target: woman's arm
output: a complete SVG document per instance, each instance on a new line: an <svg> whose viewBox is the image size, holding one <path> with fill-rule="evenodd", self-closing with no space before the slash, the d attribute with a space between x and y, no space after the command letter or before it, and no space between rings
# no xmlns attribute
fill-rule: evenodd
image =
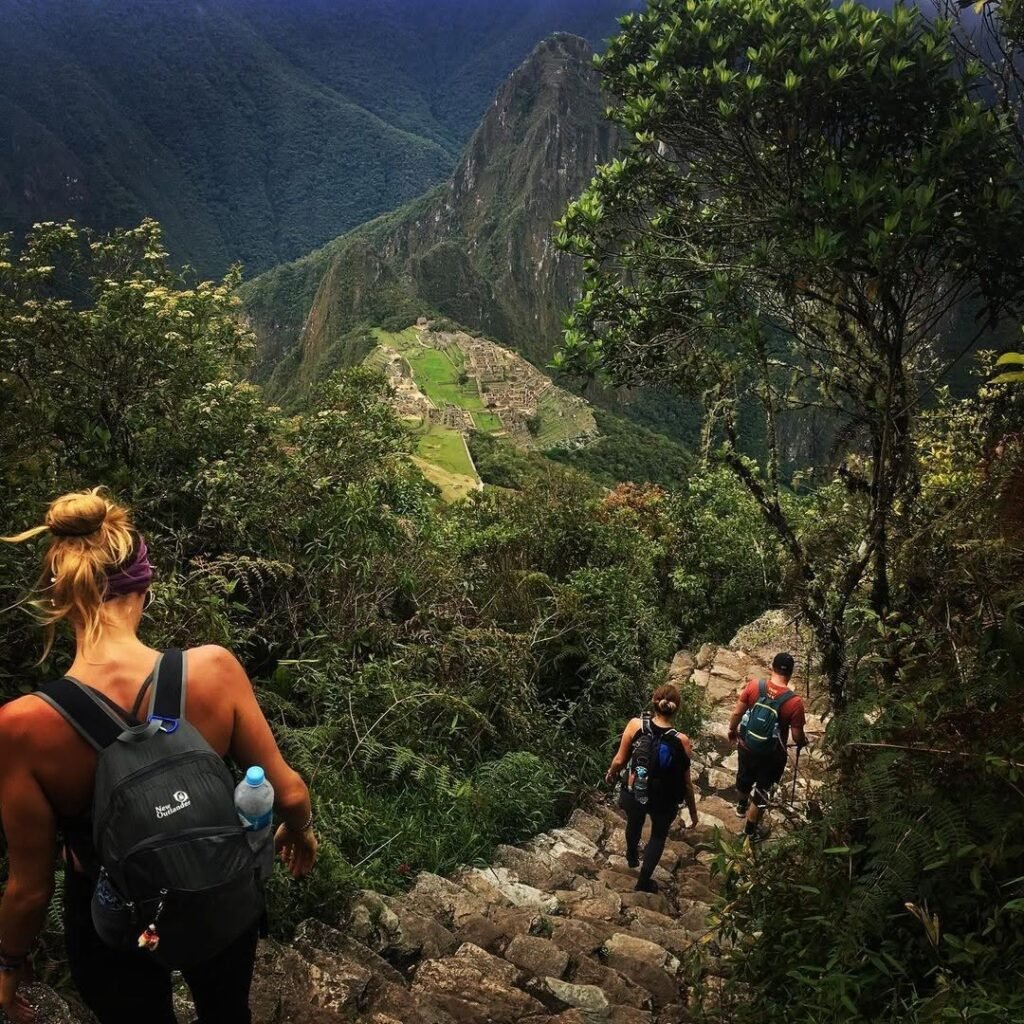
<svg viewBox="0 0 1024 1024"><path fill-rule="evenodd" d="M312 828L312 815L310 795L305 782L287 763L282 755L267 721L256 699L251 682L238 660L227 650L218 648L213 654L222 683L231 693L234 706L234 725L229 753L238 764L243 766L260 765L274 789L275 809L283 821L275 840L275 845L293 876L300 877L308 874L315 862L318 843Z"/></svg>
<svg viewBox="0 0 1024 1024"><path fill-rule="evenodd" d="M606 783L611 784L622 769L629 761L631 746L636 733L642 725L641 719L633 719L626 726L618 749L605 776Z"/></svg>
<svg viewBox="0 0 1024 1024"><path fill-rule="evenodd" d="M685 800L691 819L691 827L696 827L698 820L695 791L692 779L691 768L689 764L686 769L684 778L685 790ZM692 744L688 736L680 734L679 738L691 765L693 756Z"/></svg>
<svg viewBox="0 0 1024 1024"><path fill-rule="evenodd" d="M8 879L0 905L0 969L0 977L0 1005L10 1020L21 1023L35 1019L31 1010L17 992L22 975L20 962L30 951L44 923L48 905L53 892L57 850L56 821L51 807L31 770L24 730L30 724L21 710L9 705L0 713L0 815L8 847Z"/></svg>

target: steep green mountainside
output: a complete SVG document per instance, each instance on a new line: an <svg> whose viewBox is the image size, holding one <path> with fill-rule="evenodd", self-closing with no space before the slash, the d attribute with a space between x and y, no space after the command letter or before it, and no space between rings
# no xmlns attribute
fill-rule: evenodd
<svg viewBox="0 0 1024 1024"><path fill-rule="evenodd" d="M351 332L395 317L403 327L419 314L436 311L509 345L535 361L545 363L558 341L562 316L579 288L576 263L554 252L550 229L568 201L585 187L598 163L612 156L616 135L603 117L603 103L589 45L578 37L558 35L542 43L503 85L448 181L405 207L345 235L302 260L266 273L243 288L244 303L260 339L264 373L277 366L275 384L282 390L299 391L325 366L356 362L364 354Z"/></svg>
<svg viewBox="0 0 1024 1024"><path fill-rule="evenodd" d="M0 0L0 230L21 231L35 221L71 217L102 230L153 216L163 223L172 254L213 275L238 259L256 271L296 257L348 229L415 196L445 176L500 82L541 37L561 28L597 41L612 32L623 0L518 0L498 6L482 0L384 0L370 4L349 0L223 0L200 4L80 0Z"/></svg>

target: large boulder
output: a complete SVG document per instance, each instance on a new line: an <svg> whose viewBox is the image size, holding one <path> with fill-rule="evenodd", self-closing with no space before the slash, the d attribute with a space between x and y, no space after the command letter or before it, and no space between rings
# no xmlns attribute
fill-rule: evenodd
<svg viewBox="0 0 1024 1024"><path fill-rule="evenodd" d="M688 683L696 666L696 659L690 651L680 650L674 656L668 670L668 682L680 688Z"/></svg>
<svg viewBox="0 0 1024 1024"><path fill-rule="evenodd" d="M671 904L667 896L663 893L651 893L639 891L622 894L621 901L623 909L639 907L644 907L666 914L671 912Z"/></svg>

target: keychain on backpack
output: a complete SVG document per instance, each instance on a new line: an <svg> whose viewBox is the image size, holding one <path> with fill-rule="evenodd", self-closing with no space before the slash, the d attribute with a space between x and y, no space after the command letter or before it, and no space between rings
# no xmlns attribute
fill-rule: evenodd
<svg viewBox="0 0 1024 1024"><path fill-rule="evenodd" d="M167 890L161 890L162 897L158 906L153 920L138 937L138 947L152 953L157 951L160 942L160 938L157 928L157 923L164 909L164 898L167 894Z"/></svg>

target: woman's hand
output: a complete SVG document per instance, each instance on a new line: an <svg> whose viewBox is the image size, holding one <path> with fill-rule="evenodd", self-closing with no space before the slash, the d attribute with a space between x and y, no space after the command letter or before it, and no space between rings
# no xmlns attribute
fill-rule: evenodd
<svg viewBox="0 0 1024 1024"><path fill-rule="evenodd" d="M294 878L304 877L310 873L316 861L318 846L318 842L312 828L299 833L292 833L283 823L277 830L274 842L275 850Z"/></svg>
<svg viewBox="0 0 1024 1024"><path fill-rule="evenodd" d="M690 823L688 827L692 829L698 827L698 816L696 810L690 812Z"/></svg>
<svg viewBox="0 0 1024 1024"><path fill-rule="evenodd" d="M605 777L605 784L609 786L613 784L618 773L611 769L610 768Z"/></svg>
<svg viewBox="0 0 1024 1024"><path fill-rule="evenodd" d="M4 1019L12 1024L36 1024L37 1018L35 1011L18 989L22 980L27 980L27 966L12 970L6 970L0 971L0 1007L4 1014Z"/></svg>

